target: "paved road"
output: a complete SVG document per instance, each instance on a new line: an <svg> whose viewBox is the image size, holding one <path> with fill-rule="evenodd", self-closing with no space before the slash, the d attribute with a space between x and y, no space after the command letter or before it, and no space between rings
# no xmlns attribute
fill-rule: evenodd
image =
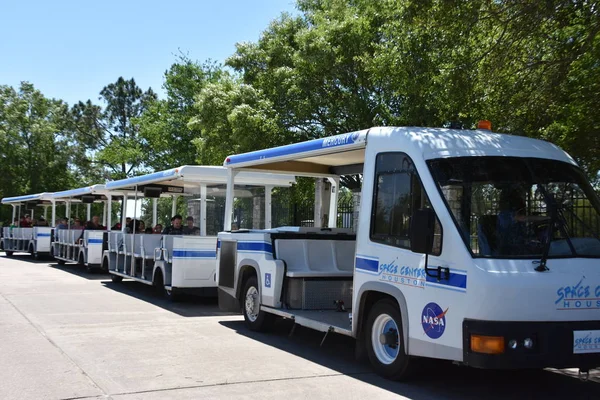
<svg viewBox="0 0 600 400"><path fill-rule="evenodd" d="M246 329L240 316L219 312L216 301L191 298L182 303L171 304L157 297L149 287L134 282L112 283L107 275L89 275L75 265L60 266L46 262L32 262L28 256L6 257L0 252L0 399L211 399L215 398L254 399L428 399L600 399L600 374L595 372L595 382L584 383L567 375L575 371L505 372L482 371L436 362L426 364L418 378L410 383L390 382L379 378L366 366L353 360L353 340L332 334L320 348L322 335L300 327L288 338L290 325L282 320L271 334L256 334Z"/></svg>

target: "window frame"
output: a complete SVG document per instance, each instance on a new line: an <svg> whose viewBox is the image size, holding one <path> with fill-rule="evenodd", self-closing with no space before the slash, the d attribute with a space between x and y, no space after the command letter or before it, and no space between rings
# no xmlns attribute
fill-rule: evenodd
<svg viewBox="0 0 600 400"><path fill-rule="evenodd" d="M413 160L407 153L399 151L391 151L387 152L378 152L375 157L375 162L373 186L371 197L371 208L369 230L369 238L372 243L376 243L392 247L410 251L410 246L408 247L388 243L379 239L380 235L374 235L378 194L378 180L381 175L393 175L395 172L388 170L378 171L378 160L380 156L387 155L398 155L406 158L409 162L413 170L413 179L416 178L419 187L422 191L425 199L429 206L434 211L435 217L435 224L439 225L440 235L440 240L439 251L432 250L431 255L440 256L443 251L443 235L444 237L443 226L424 186L418 170ZM412 196L415 183L411 178L410 187L411 198ZM415 212L411 203L411 214ZM410 241L410 237L407 239Z"/></svg>
<svg viewBox="0 0 600 400"><path fill-rule="evenodd" d="M439 157L426 160L426 164L441 199L466 249L473 259L517 260L539 260L540 256L515 256L513 255L505 256L483 255L475 254L468 241L461 233L460 223L456 218L443 192L442 187L436 179L433 172L432 163L446 158L444 157ZM508 156L514 158L522 158L526 160L534 159L549 160L562 163L566 166L572 167L576 173L580 174L584 178L582 182L581 189L587 196L586 188L596 195L590 182L586 179L582 169L579 166L560 160L541 157L530 157ZM591 259L600 259L596 256L574 255L568 255L566 256L548 256L548 259L570 259L576 258ZM492 157L500 158L504 156L486 155L478 155L476 156L465 156L447 157L450 158L475 158L479 157L483 158ZM591 202L600 200L596 197L588 199Z"/></svg>

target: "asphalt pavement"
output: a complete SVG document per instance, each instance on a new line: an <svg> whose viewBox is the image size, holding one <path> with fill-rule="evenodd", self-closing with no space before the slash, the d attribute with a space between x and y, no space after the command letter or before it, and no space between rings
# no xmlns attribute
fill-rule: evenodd
<svg viewBox="0 0 600 400"><path fill-rule="evenodd" d="M417 400L440 399L600 399L600 371L592 371L591 382L580 382L576 370L550 371L483 371L436 361L424 363L414 380L405 383L391 382L378 377L367 365L354 360L354 340L337 334L330 334L321 347L322 334L299 326L290 337L290 321L280 321L271 333L255 333L246 329L241 316L220 312L216 300L189 296L177 303L171 303L157 295L151 287L135 282L113 283L106 274L89 274L78 265L58 265L50 260L35 261L25 254L9 258L0 252L0 399L243 399L413 399Z"/></svg>

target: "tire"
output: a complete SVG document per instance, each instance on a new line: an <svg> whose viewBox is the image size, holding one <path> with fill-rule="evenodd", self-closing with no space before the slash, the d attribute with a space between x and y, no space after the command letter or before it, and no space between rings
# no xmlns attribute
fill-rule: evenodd
<svg viewBox="0 0 600 400"><path fill-rule="evenodd" d="M165 299L166 299L172 302L178 302L180 299L180 294L174 289L169 290L163 287L164 295Z"/></svg>
<svg viewBox="0 0 600 400"><path fill-rule="evenodd" d="M161 296L170 301L175 302L180 298L177 293L172 290L168 290L165 288L163 275L161 270L158 268L154 274L153 284L159 296Z"/></svg>
<svg viewBox="0 0 600 400"><path fill-rule="evenodd" d="M86 272L90 274L93 274L95 272L95 268L94 268L88 264L89 265L85 265Z"/></svg>
<svg viewBox="0 0 600 400"><path fill-rule="evenodd" d="M36 254L34 250L34 246L32 245L31 244L28 248L28 251L33 259L35 260L39 260L39 258L37 254Z"/></svg>
<svg viewBox="0 0 600 400"><path fill-rule="evenodd" d="M11 257L13 256L14 252L12 251L6 251L5 254L6 252L6 256Z"/></svg>
<svg viewBox="0 0 600 400"><path fill-rule="evenodd" d="M247 327L253 331L264 331L268 329L274 320L274 315L260 310L260 294L258 282L256 276L251 276L246 282L242 293L241 302L242 310Z"/></svg>
<svg viewBox="0 0 600 400"><path fill-rule="evenodd" d="M58 265L65 265L66 261L61 259L58 259L57 261Z"/></svg>
<svg viewBox="0 0 600 400"><path fill-rule="evenodd" d="M111 275L111 278L112 282L117 283L119 283L123 281L123 277L116 275Z"/></svg>
<svg viewBox="0 0 600 400"><path fill-rule="evenodd" d="M372 308L368 316L365 333L365 342L367 350L367 354L371 364L377 373L383 377L393 380L402 380L409 377L411 370L411 357L405 354L405 346L403 337L402 318L397 305L394 301L388 299L384 299L377 302ZM382 339L387 341L390 343L382 343ZM384 338L384 333L388 333Z"/></svg>

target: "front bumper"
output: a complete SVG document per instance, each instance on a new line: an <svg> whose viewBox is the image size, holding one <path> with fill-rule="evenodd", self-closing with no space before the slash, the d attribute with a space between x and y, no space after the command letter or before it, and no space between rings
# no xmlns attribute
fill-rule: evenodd
<svg viewBox="0 0 600 400"><path fill-rule="evenodd" d="M520 369L543 368L573 368L588 369L600 367L600 353L574 354L574 331L600 330L600 321L539 322L486 321L467 319L463 323L463 359L465 364L473 367L491 369ZM473 334L488 336L500 336L504 338L504 352L500 354L484 354L471 351L471 338ZM532 348L528 349L523 346L524 338L532 338L534 344ZM515 339L519 346L515 349L509 348L509 341Z"/></svg>

